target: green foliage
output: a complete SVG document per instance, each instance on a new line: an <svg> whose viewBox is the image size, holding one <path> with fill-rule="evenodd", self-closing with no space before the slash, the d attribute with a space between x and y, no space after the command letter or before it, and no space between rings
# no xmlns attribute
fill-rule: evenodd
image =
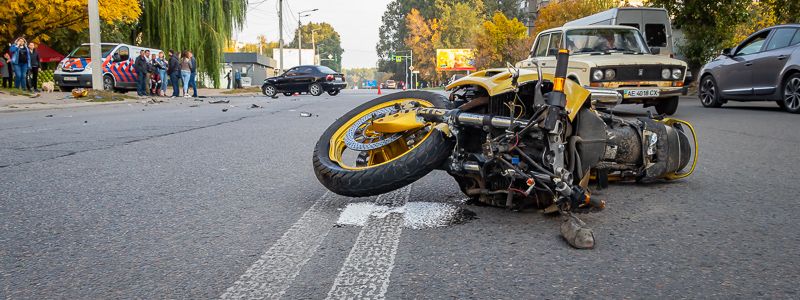
<svg viewBox="0 0 800 300"><path fill-rule="evenodd" d="M495 12L500 12L504 15L509 19L516 19L522 22L526 19L526 15L523 6L524 0L484 0L484 9L486 18L490 19L493 18Z"/></svg>
<svg viewBox="0 0 800 300"><path fill-rule="evenodd" d="M800 23L800 1L796 0L761 0L761 2L772 9L777 22L778 23Z"/></svg>
<svg viewBox="0 0 800 300"><path fill-rule="evenodd" d="M549 4L540 10L539 15L534 24L535 30L532 36L536 36L540 32L548 29L562 26L567 22L597 13L618 6L619 2L616 0L552 0Z"/></svg>
<svg viewBox="0 0 800 300"><path fill-rule="evenodd" d="M740 23L745 21L749 15L747 9L752 0L685 1L681 0L649 0L648 5L666 8L673 18L673 26L682 29L686 39L685 44L680 46L680 50L687 58L690 69L697 70L710 59L720 53L721 49L729 45L735 36L735 27Z"/></svg>
<svg viewBox="0 0 800 300"><path fill-rule="evenodd" d="M381 81L382 78L379 78L380 75L376 68L353 68L341 70L345 75L348 87L358 86L360 89L362 81L367 80L376 80Z"/></svg>
<svg viewBox="0 0 800 300"><path fill-rule="evenodd" d="M159 48L164 50L173 49L177 51L187 49L193 52L198 61L199 72L207 74L214 82L214 86L218 88L220 84L219 79L221 70L222 54L225 44L230 38L234 29L240 29L245 19L248 4L248 0L142 0L142 16L139 24L141 31L141 41L143 45Z"/></svg>
<svg viewBox="0 0 800 300"><path fill-rule="evenodd" d="M483 18L483 2L478 0L473 1L457 2L450 4L437 4L440 14L437 18L438 22L438 28L434 30L434 48L472 48L474 36L480 28Z"/></svg>
<svg viewBox="0 0 800 300"><path fill-rule="evenodd" d="M312 31L314 31L314 42L316 43L317 53L321 56L321 60L320 64L328 67L334 70L341 70L341 58L344 51L341 47L341 39L339 33L328 23L323 22L321 23L313 23L305 24L300 27L300 31L302 35L302 49L312 49ZM294 38L288 46L290 48L296 48L298 43L298 37L297 30L295 30ZM333 60L327 60L328 55L333 56Z"/></svg>

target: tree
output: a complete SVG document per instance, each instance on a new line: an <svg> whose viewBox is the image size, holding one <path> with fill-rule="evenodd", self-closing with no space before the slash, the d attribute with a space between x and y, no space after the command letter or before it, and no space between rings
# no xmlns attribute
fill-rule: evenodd
<svg viewBox="0 0 800 300"><path fill-rule="evenodd" d="M760 0L764 5L771 8L776 19L776 23L800 23L800 1L794 0Z"/></svg>
<svg viewBox="0 0 800 300"><path fill-rule="evenodd" d="M483 2L480 0L474 0L444 4L438 4L441 14L438 18L438 22L439 27L438 31L439 35L434 37L434 47L439 48L472 48L475 35L480 28L483 18Z"/></svg>
<svg viewBox="0 0 800 300"><path fill-rule="evenodd" d="M723 46L728 47L732 47L745 39L750 35L759 30L777 24L777 19L774 11L766 2L751 2L748 6L747 10L748 12L748 17L743 20L745 21L736 25L732 39L724 43Z"/></svg>
<svg viewBox="0 0 800 300"><path fill-rule="evenodd" d="M344 51L341 47L341 39L339 33L328 23L323 22L321 23L310 23L301 26L300 31L302 35L302 48L307 49L312 49L312 31L314 31L314 41L316 44L317 53L325 60L321 60L320 64L335 70L341 70L341 58ZM290 48L297 48L298 38L298 31L295 29L295 37L288 46ZM332 60L326 59L330 55Z"/></svg>
<svg viewBox="0 0 800 300"><path fill-rule="evenodd" d="M743 22L749 17L747 9L753 0L731 0L699 1L669 0L649 0L648 5L663 7L669 12L673 19L673 25L682 30L685 36L686 42L678 48L686 57L690 70L696 72L707 61L720 53L721 49L729 45L734 38L736 25Z"/></svg>
<svg viewBox="0 0 800 300"><path fill-rule="evenodd" d="M530 48L532 39L527 37L527 27L521 22L515 18L510 20L502 13L498 11L494 15L491 20L485 21L477 35L475 40L476 48L476 67L480 69L495 67L504 67L506 62L514 63L525 58Z"/></svg>
<svg viewBox="0 0 800 300"><path fill-rule="evenodd" d="M425 80L430 80L436 77L436 73L435 51L434 44L434 32L439 31L437 19L429 21L424 18L418 10L412 9L406 18L406 26L408 33L405 39L405 45L409 48L416 54L414 63L414 67L420 72L419 77Z"/></svg>
<svg viewBox="0 0 800 300"><path fill-rule="evenodd" d="M236 49L233 47L226 47L226 52L252 52L269 57L273 57L273 49L279 48L279 43L276 41L267 41L266 35L258 35L256 43L244 43L241 48Z"/></svg>
<svg viewBox="0 0 800 300"><path fill-rule="evenodd" d="M230 40L234 29L240 29L245 19L248 4L248 0L142 0L142 16L139 24L142 44L163 49L173 49L177 51L187 49L193 52L198 61L198 67L200 74L206 74L213 80L215 88L220 86L220 71L222 60L222 54L226 41Z"/></svg>
<svg viewBox="0 0 800 300"><path fill-rule="evenodd" d="M513 19L515 18L522 22L527 19L526 18L525 12L522 7L524 0L484 0L484 9L486 18L491 19L496 12L500 12L508 18Z"/></svg>
<svg viewBox="0 0 800 300"><path fill-rule="evenodd" d="M67 29L73 31L81 31L88 28L88 0L12 0L0 5L0 32L0 39L9 42L18 37L24 36L33 41L46 41L50 39L50 34L59 29ZM124 0L101 0L99 7L100 18L108 24L119 22L130 24L136 22L142 12L138 1Z"/></svg>
<svg viewBox="0 0 800 300"><path fill-rule="evenodd" d="M620 3L616 0L553 0L548 5L541 9L537 18L534 24L535 31L534 36L540 32L548 29L562 26L567 22L603 11L616 6Z"/></svg>

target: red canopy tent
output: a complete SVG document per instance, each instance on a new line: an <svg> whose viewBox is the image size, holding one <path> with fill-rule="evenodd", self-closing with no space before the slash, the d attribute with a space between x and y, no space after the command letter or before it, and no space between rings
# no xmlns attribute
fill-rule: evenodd
<svg viewBox="0 0 800 300"><path fill-rule="evenodd" d="M42 63L59 62L65 58L65 56L61 54L44 44L38 44L37 48Z"/></svg>

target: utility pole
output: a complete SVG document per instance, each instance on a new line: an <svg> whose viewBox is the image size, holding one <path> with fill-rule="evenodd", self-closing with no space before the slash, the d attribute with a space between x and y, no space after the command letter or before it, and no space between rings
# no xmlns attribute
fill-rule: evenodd
<svg viewBox="0 0 800 300"><path fill-rule="evenodd" d="M298 65L302 65L302 55L301 48L302 42L301 23L300 15L298 12L298 27L297 31L298 39Z"/></svg>
<svg viewBox="0 0 800 300"><path fill-rule="evenodd" d="M409 50L410 54L410 61L412 68L413 66L413 50ZM411 82L412 90L414 87L413 82L414 84L414 77L413 72L412 70L411 77Z"/></svg>
<svg viewBox="0 0 800 300"><path fill-rule="evenodd" d="M316 53L315 38L315 34L316 30L312 30L312 43L313 55L312 59L314 60L312 64L316 65L319 64L316 60L317 55Z"/></svg>
<svg viewBox="0 0 800 300"><path fill-rule="evenodd" d="M283 43L284 45L283 36L283 27L282 14L283 0L278 0L279 8L278 7L279 25L279 73L283 73L283 65L284 61L283 52Z"/></svg>
<svg viewBox="0 0 800 300"><path fill-rule="evenodd" d="M98 0L89 0L88 3L89 25L90 33L90 50L92 73L92 88L96 90L103 90L102 68L101 49L100 24Z"/></svg>

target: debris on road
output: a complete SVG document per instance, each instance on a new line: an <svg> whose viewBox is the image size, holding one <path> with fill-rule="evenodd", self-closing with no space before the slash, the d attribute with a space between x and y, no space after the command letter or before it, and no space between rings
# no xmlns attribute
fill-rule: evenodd
<svg viewBox="0 0 800 300"><path fill-rule="evenodd" d="M191 104L193 105L189 105L189 107L199 107L199 105L197 104Z"/></svg>
<svg viewBox="0 0 800 300"><path fill-rule="evenodd" d="M217 104L224 103L226 104L230 102L230 100L228 99L216 99L212 100L209 100L208 103L211 104ZM200 100L198 101L202 101L204 100Z"/></svg>
<svg viewBox="0 0 800 300"><path fill-rule="evenodd" d="M52 117L55 115L50 114L48 115L44 116L46 117Z"/></svg>
<svg viewBox="0 0 800 300"><path fill-rule="evenodd" d="M313 117L311 116L319 117L319 115L315 115L311 113L307 112L301 112L300 115L300 117Z"/></svg>
<svg viewBox="0 0 800 300"><path fill-rule="evenodd" d="M224 108L223 107L222 112L227 112L228 110L228 108Z"/></svg>
<svg viewBox="0 0 800 300"><path fill-rule="evenodd" d="M250 108L261 108L263 107L256 104L251 104Z"/></svg>

